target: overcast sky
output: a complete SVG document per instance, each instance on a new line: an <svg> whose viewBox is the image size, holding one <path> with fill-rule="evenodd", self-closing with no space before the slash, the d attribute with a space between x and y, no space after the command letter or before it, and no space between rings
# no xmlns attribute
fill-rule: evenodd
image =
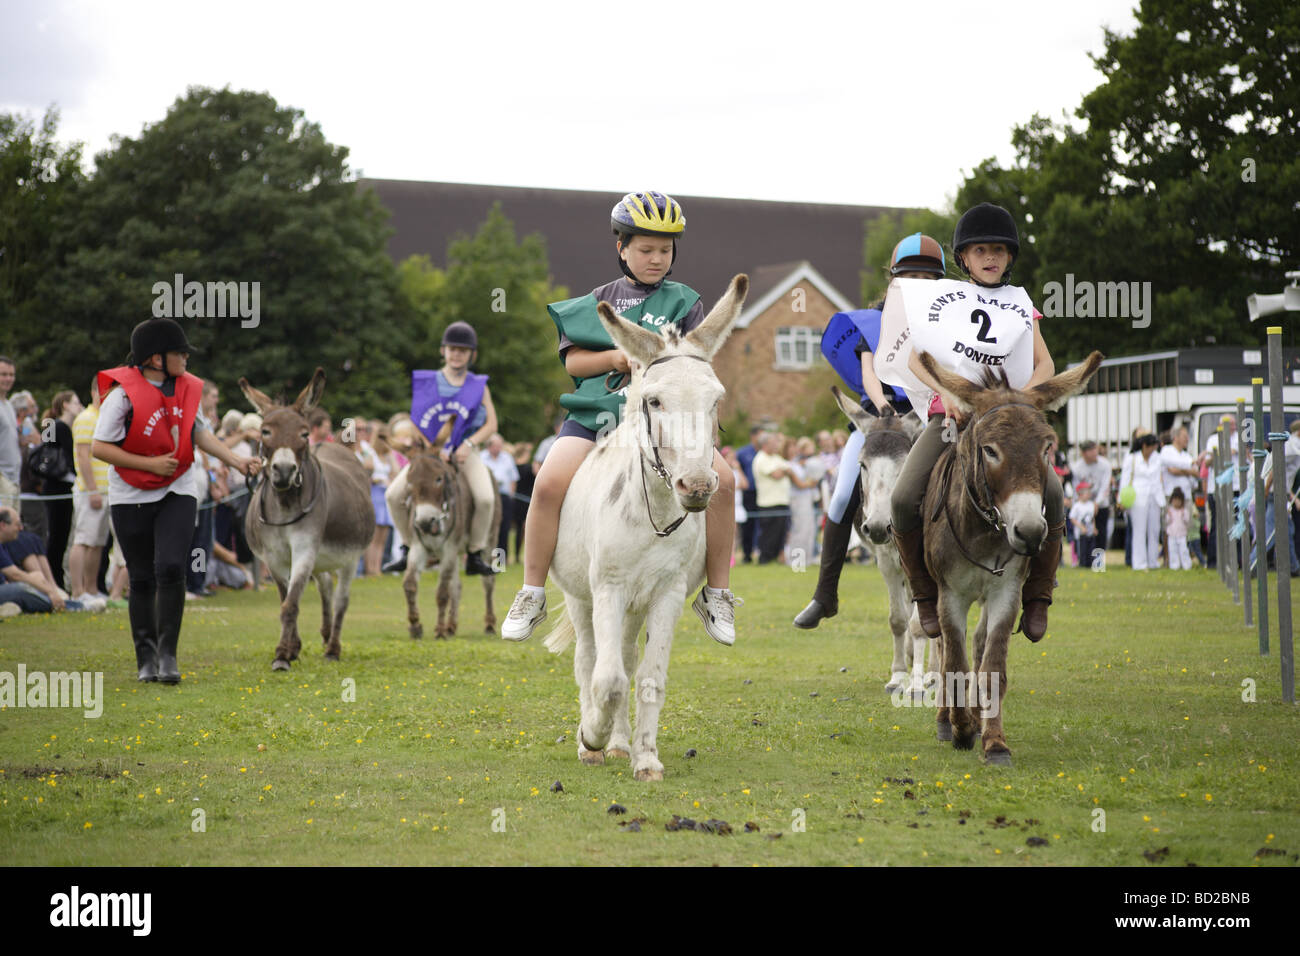
<svg viewBox="0 0 1300 956"><path fill-rule="evenodd" d="M111 134L137 136L192 85L265 91L319 123L329 141L349 147L351 167L369 177L589 189L618 193L649 187L680 194L879 205L945 207L968 170L990 155L1011 162L1010 131L1036 112L1060 119L1101 81L1087 54L1102 51L1103 29L1132 32L1134 0L863 3L841 2L563 2L301 3L231 0L214 4L0 0L0 109L40 117L51 103L61 108L60 140L85 142L88 157L108 147Z"/></svg>

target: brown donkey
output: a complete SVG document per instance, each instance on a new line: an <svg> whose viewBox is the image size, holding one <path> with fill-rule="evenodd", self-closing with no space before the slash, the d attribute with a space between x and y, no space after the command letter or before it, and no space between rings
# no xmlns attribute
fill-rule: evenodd
<svg viewBox="0 0 1300 956"><path fill-rule="evenodd" d="M325 380L323 369L317 368L311 381L291 406L280 406L241 378L238 385L264 418L261 433L262 480L251 498L246 518L246 536L251 549L271 571L281 596L281 636L272 665L273 670L288 670L302 648L297 626L300 599L309 576L315 578L322 601L322 635L326 660L338 660L341 652L340 632L357 563L374 534L375 520L369 489L369 478L354 454L340 445L325 443L309 447L306 414L319 403Z"/></svg>
<svg viewBox="0 0 1300 956"><path fill-rule="evenodd" d="M406 493L403 502L390 501L390 511L409 550L403 588L407 599L409 632L414 640L424 635L418 607L418 592L420 575L430 556L437 557L439 570L437 639L452 636L457 633L461 591L460 576L464 557L468 551L474 502L467 477L453 464L443 461L435 451L413 454L406 478ZM496 622L493 606L495 574L482 575L486 607L483 630L489 634L494 633ZM498 495L494 503L489 540L497 541L502 509Z"/></svg>
<svg viewBox="0 0 1300 956"><path fill-rule="evenodd" d="M1083 389L1104 358L1095 350L1083 364L1023 392L1009 388L1004 379L977 385L940 367L928 353L919 355L923 367L938 382L945 407L958 412L967 422L954 446L942 453L927 489L923 510L926 564L939 588L938 608L941 630L938 736L958 749L970 749L979 730L974 711L981 710L984 759L991 764L1010 765L1012 759L1003 733L1002 714L1007 685L1006 665L1008 645L1031 557L1042 547L1048 530L1042 510L1045 484L1051 474L1050 445L1054 435L1042 412L1062 406L1067 398ZM969 671L966 657L967 612L976 600L983 605L975 642L975 672Z"/></svg>

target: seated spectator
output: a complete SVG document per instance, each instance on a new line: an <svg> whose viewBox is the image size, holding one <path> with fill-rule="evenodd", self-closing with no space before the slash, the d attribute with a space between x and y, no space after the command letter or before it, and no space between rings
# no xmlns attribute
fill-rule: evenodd
<svg viewBox="0 0 1300 956"><path fill-rule="evenodd" d="M102 611L106 604L101 600L73 601L56 585L44 553L44 545L34 534L23 532L21 518L13 508L0 508L0 582L0 604L15 603L23 613L47 613L55 610Z"/></svg>

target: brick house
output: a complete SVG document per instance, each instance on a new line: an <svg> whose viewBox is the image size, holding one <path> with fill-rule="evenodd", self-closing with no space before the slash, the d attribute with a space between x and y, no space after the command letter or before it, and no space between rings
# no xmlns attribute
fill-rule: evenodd
<svg viewBox="0 0 1300 956"><path fill-rule="evenodd" d="M820 336L833 312L854 308L853 304L806 260L756 268L751 271L751 288L745 307L730 336L714 360L714 368L727 391L720 417L726 421L742 410L751 422L803 417L836 378L820 355Z"/></svg>

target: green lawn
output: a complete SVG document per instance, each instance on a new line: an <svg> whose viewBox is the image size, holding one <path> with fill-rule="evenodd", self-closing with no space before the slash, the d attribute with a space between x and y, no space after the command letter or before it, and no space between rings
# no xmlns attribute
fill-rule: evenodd
<svg viewBox="0 0 1300 956"><path fill-rule="evenodd" d="M179 687L136 684L125 612L20 618L0 623L0 671L103 671L104 714L89 720L79 710L13 708L0 711L0 854L10 864L737 864L1296 865L1300 847L1300 711L1281 702L1276 636L1267 659L1212 571L1131 573L1115 560L1104 575L1063 568L1049 635L1039 646L1013 635L1005 721L1015 767L995 768L935 740L932 710L895 708L883 690L890 658L884 588L874 568L848 567L840 615L812 633L789 624L811 593L815 577L777 566L736 568L733 588L745 599L734 649L711 642L688 609L678 628L659 743L667 778L660 784L636 784L625 761L581 767L573 741L578 715L570 655L549 655L538 636L520 646L472 632L483 607L479 586L467 578L461 637L410 641L398 578L358 581L344 630L342 663L324 663L315 634L319 607L313 588L304 606L304 658L286 675L268 668L279 632L273 591L228 593L188 606L180 657L185 679ZM672 815L728 822L731 835L665 830ZM521 578L515 566L499 579L498 614L503 613ZM433 631L434 577L425 576L426 633ZM1255 703L1242 700L1247 677L1257 682ZM641 817L639 833L619 828Z"/></svg>

